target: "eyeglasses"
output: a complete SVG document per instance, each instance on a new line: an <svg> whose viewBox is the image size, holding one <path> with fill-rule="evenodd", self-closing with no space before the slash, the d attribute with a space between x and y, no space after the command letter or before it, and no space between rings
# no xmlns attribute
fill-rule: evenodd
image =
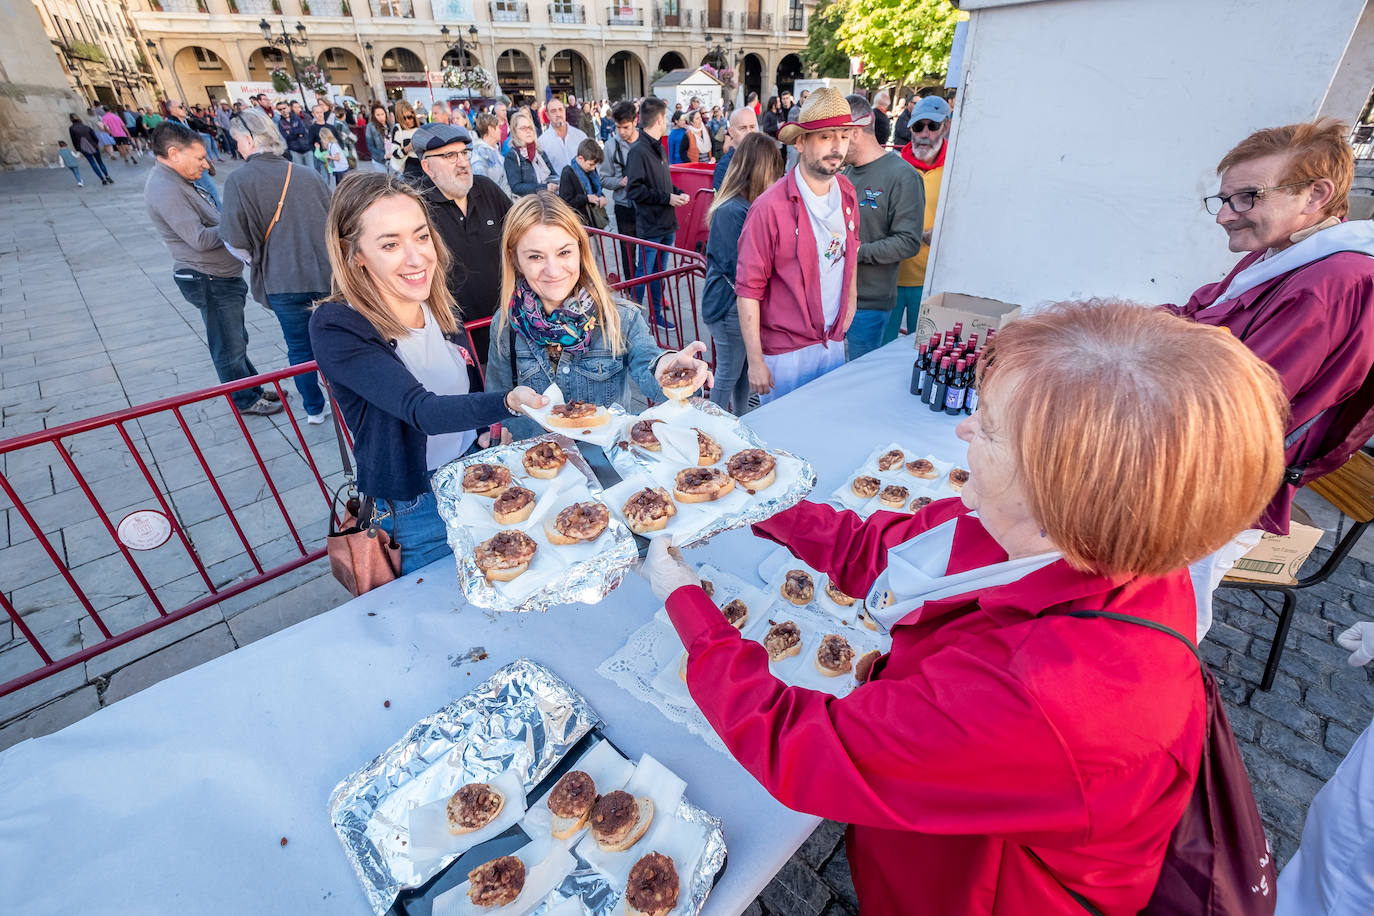
<svg viewBox="0 0 1374 916"><path fill-rule="evenodd" d="M936 132L940 130L944 122L940 121L921 120L916 122L911 125L911 130L914 133L927 132Z"/></svg>
<svg viewBox="0 0 1374 916"><path fill-rule="evenodd" d="M461 160L466 162L469 158L469 151L465 149L460 151L452 151L444 153L440 153L428 154L423 157L425 160L442 159L451 165L456 163Z"/></svg>
<svg viewBox="0 0 1374 916"><path fill-rule="evenodd" d="M1203 203L1208 213L1212 215L1218 215L1224 205L1229 205L1234 213L1242 213L1251 210L1254 206L1257 200L1265 198L1270 191L1299 187L1312 183L1315 179L1309 179L1303 181L1277 186L1238 191L1228 195L1215 195L1204 198Z"/></svg>

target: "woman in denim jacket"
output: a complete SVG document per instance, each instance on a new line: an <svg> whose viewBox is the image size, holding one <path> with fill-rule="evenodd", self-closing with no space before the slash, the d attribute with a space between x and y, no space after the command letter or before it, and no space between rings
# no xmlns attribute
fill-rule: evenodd
<svg viewBox="0 0 1374 916"><path fill-rule="evenodd" d="M606 406L625 401L631 376L647 399L664 400L658 379L674 367L694 368L698 387L711 379L706 363L697 358L707 347L697 340L676 353L658 348L636 304L613 296L596 265L589 239L575 212L553 193L542 191L519 199L507 214L503 234L502 306L493 318L487 366L487 386L497 389L523 385L540 392L555 382L566 398ZM543 432L531 418L519 417L502 422L517 439Z"/></svg>

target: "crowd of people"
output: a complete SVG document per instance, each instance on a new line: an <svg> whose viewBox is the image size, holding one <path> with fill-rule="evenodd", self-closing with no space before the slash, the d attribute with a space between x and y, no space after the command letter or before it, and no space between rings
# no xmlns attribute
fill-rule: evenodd
<svg viewBox="0 0 1374 916"><path fill-rule="evenodd" d="M1262 531L1285 532L1294 490L1344 462L1372 433L1374 346L1363 312L1374 297L1374 231L1344 220L1354 161L1341 124L1322 121L1257 131L1220 160L1220 191L1205 202L1241 260L1223 281L1203 285L1185 305L1067 304L1019 320L997 335L978 366L979 408L959 425L972 475L958 498L868 519L805 502L756 527L859 598L894 640L869 683L842 700L776 682L760 649L728 626L684 560L655 540L644 569L687 647L685 678L693 696L736 758L786 805L850 823L849 854L861 905L874 912L904 912L916 873L923 913L1078 912L1079 896L1104 913L1137 913L1149 900L1171 836L1197 781L1206 707L1195 661L1174 643L1076 613L1130 614L1201 641L1210 623L1210 594L1223 572ZM145 193L150 215L172 254L178 289L202 314L221 381L253 376L242 317L248 291L279 318L292 364L315 358L354 439L364 525L380 527L399 548L401 573L413 572L450 550L429 481L439 466L502 440L539 432L521 408L543 406L548 385L592 404L626 403L631 384L656 401L665 372L691 368L714 402L738 414L785 395L915 327L953 111L939 91L900 100L823 89L728 109L691 104L676 112L658 97L598 105L553 98L540 107L371 105L366 113L257 98L228 108L225 124L176 104L140 138L120 111L99 116L125 125L130 156L148 149L157 159ZM677 161L711 165L716 192L709 211L701 310L717 358L711 372L700 340L666 351L653 331L672 328L661 277L687 196L672 180ZM634 296L612 292L586 229L616 229L639 279ZM296 381L310 423L326 423L329 404L312 373ZM244 159L218 192L202 187L220 139L224 153ZM72 123L72 147L99 163L103 136L79 117ZM269 391L251 388L234 397L242 413L271 414L283 408Z"/></svg>

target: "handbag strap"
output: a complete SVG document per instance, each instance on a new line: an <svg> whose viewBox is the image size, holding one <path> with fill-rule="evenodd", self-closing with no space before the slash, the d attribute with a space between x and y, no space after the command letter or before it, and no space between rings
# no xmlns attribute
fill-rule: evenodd
<svg viewBox="0 0 1374 916"><path fill-rule="evenodd" d="M1079 618L1105 618L1141 626L1173 636L1185 645L1198 661L1204 681L1209 677L1205 662L1195 644L1184 635L1166 625L1144 618L1102 610L1098 611L1085 610L1068 612L1064 615ZM1068 886L1053 872L1032 848L1022 845L1025 852L1069 895L1091 916L1104 916L1101 910L1085 897Z"/></svg>
<svg viewBox="0 0 1374 916"><path fill-rule="evenodd" d="M331 413L341 460L341 464L346 480L341 490L346 489L356 492L356 478L346 442L336 402ZM375 511L375 500L367 494L361 494L359 509L357 513L357 524L360 529L368 528ZM331 401L333 401L332 390L326 381L325 387ZM331 532L334 521L331 516Z"/></svg>
<svg viewBox="0 0 1374 916"><path fill-rule="evenodd" d="M288 168L282 190L274 214L264 235L264 247L265 247L270 235L280 216L291 178L293 163L287 162Z"/></svg>

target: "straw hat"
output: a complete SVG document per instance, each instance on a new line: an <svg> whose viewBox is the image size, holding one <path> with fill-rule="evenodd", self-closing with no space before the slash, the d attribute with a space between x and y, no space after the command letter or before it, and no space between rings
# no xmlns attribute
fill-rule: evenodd
<svg viewBox="0 0 1374 916"><path fill-rule="evenodd" d="M872 121L872 114L857 121L852 117L849 104L839 91L828 87L822 87L811 93L802 107L797 122L784 125L779 131L778 138L784 145L791 145L804 133L840 128L865 127Z"/></svg>

